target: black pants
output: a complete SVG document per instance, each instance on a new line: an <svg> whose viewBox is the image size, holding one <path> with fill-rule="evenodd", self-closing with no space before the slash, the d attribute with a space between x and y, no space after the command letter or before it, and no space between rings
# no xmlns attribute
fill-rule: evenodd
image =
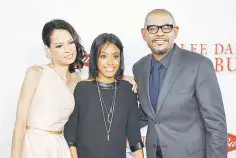
<svg viewBox="0 0 236 158"><path fill-rule="evenodd" d="M156 158L163 158L160 146L157 146L156 151Z"/></svg>

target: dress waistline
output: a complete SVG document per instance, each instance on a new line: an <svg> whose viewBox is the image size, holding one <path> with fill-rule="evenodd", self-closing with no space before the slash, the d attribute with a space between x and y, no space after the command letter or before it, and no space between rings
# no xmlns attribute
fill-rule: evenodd
<svg viewBox="0 0 236 158"><path fill-rule="evenodd" d="M62 134L62 131L56 131L44 130L32 127L28 126L26 126L27 131L28 130L33 129L37 130L42 131L53 134Z"/></svg>

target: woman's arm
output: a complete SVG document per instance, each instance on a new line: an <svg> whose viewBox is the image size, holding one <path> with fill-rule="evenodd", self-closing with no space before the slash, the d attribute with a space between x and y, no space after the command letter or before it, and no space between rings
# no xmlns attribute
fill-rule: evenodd
<svg viewBox="0 0 236 158"><path fill-rule="evenodd" d="M134 152L135 157L138 158L143 158L143 152L142 147L143 149L143 144L141 138L140 128L139 117L139 112L137 100L137 95L133 93L132 93L130 97L129 98L129 106L128 118L127 125L127 136L129 143L130 148L132 152Z"/></svg>
<svg viewBox="0 0 236 158"><path fill-rule="evenodd" d="M75 106L74 110L71 115L68 121L65 126L64 131L64 135L67 142L70 148L70 153L71 151L72 158L76 158L78 157L77 152L77 128L79 120L78 114L79 112L79 100L81 100L77 97L79 97L79 89L80 89L77 84L74 91L75 105Z"/></svg>
<svg viewBox="0 0 236 158"><path fill-rule="evenodd" d="M70 148L70 150L72 158L78 158L77 149L77 136L76 138L77 132L78 117L78 113L77 108L76 106L68 121L65 126L64 131L64 135L67 142Z"/></svg>
<svg viewBox="0 0 236 158"><path fill-rule="evenodd" d="M36 66L35 66L28 68L23 82L20 94L18 101L16 117L15 125L13 133L12 143L11 156L13 158L21 158L22 152L23 141L25 133L28 114L33 96L36 89L40 80L41 76L42 69Z"/></svg>

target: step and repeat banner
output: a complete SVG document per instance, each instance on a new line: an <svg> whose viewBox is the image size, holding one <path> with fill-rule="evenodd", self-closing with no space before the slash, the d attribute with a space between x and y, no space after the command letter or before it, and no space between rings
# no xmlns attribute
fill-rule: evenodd
<svg viewBox="0 0 236 158"><path fill-rule="evenodd" d="M17 102L21 86L27 67L34 65L39 65L48 63L43 47L41 36L42 28L44 24L52 19L58 18L66 20L74 26L81 38L83 45L88 53L92 42L97 35L104 32L116 34L121 40L124 46L125 62L125 75L132 75L132 67L134 63L147 54L151 53L141 35L141 28L143 27L146 14L150 11L157 8L161 8L169 10L173 15L180 29L176 42L179 46L185 49L197 52L211 59L214 65L222 93L226 115L228 131L228 157L232 158L236 157L236 88L236 22L235 18L236 12L235 8L236 4L236 0L226 0L222 1L210 0L181 0L177 1L171 0L147 0L143 1L131 0L52 0L26 0L20 1L12 0L10 1L1 2L1 16L2 21L0 30L1 34L1 55L0 70L1 74L0 117L0 158L10 158L10 154L12 134L14 125ZM79 72L83 78L87 77L88 68L86 63L84 69ZM141 130L143 142L145 143L147 126ZM127 147L127 158L134 157Z"/></svg>

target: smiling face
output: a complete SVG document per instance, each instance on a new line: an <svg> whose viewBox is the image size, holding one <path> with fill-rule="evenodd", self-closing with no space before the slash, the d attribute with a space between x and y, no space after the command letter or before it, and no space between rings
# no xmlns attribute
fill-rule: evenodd
<svg viewBox="0 0 236 158"><path fill-rule="evenodd" d="M110 82L114 82L115 80L115 75L117 72L120 66L120 50L115 44L111 43L106 43L102 45L98 56L97 66L98 68L98 74L97 79L100 81L109 83Z"/></svg>
<svg viewBox="0 0 236 158"><path fill-rule="evenodd" d="M158 55L162 55L166 53L171 50L174 44L174 41L178 33L178 27L175 27L174 21L172 17L167 13L169 12L161 11L155 11L148 16L145 23L145 28L144 28L141 30L143 38L147 43L149 47L152 51L153 53ZM149 29L155 29L156 26L160 26L156 33L150 32L151 30ZM173 29L171 29L167 27L171 25L173 25ZM152 27L153 25L154 27L154 28ZM159 28L161 27L162 25L162 28Z"/></svg>
<svg viewBox="0 0 236 158"><path fill-rule="evenodd" d="M68 31L61 29L55 29L50 37L50 47L49 47L45 45L45 49L48 55L52 60L52 63L55 65L59 65L68 66L75 61L76 57L76 48L75 43L71 35Z"/></svg>

